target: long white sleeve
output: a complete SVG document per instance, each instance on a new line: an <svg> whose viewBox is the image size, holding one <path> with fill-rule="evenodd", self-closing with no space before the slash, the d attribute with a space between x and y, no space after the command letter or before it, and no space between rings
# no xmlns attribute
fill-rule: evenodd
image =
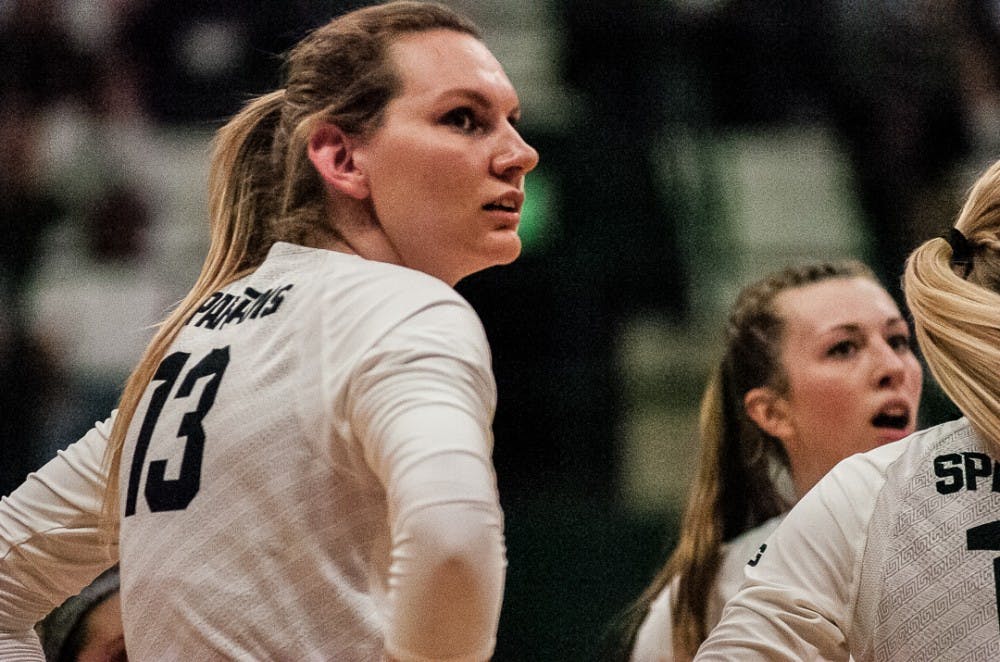
<svg viewBox="0 0 1000 662"><path fill-rule="evenodd" d="M74 595L117 559L117 545L107 545L98 527L105 482L101 464L111 424L110 420L97 425L85 436L29 477L24 484L0 502L0 660L45 661L33 627L40 619L70 596Z"/></svg>
<svg viewBox="0 0 1000 662"><path fill-rule="evenodd" d="M391 613L386 634L386 650L398 660L417 661L429 660L480 661L489 659L495 646L496 630L501 604L505 570L504 543L500 510L488 491L493 478L480 459L472 455L446 451L417 461L394 482L394 496L389 500L400 508L391 521L393 545L389 575L389 604Z"/></svg>
<svg viewBox="0 0 1000 662"><path fill-rule="evenodd" d="M355 385L355 419L365 441L367 461L386 489L391 540L385 639L387 652L398 660L421 662L425 660L478 661L489 659L494 648L506 567L502 517L491 460L492 442L490 425L496 396L485 343L478 333L454 333L453 329L477 329L471 310L456 305L423 312L380 342ZM415 328L420 338L409 337Z"/></svg>
<svg viewBox="0 0 1000 662"><path fill-rule="evenodd" d="M744 586L726 605L719 625L712 631L695 658L699 662L714 661L761 660L797 662L803 660L849 660L848 638L868 526L878 492L884 481L884 465L899 454L899 448L892 448L879 454L856 456L840 464L797 504L766 543L766 549L754 566L748 566Z"/></svg>

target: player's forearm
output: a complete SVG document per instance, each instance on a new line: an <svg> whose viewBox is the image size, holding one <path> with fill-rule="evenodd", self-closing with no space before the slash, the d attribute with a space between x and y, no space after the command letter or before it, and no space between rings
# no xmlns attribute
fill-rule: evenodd
<svg viewBox="0 0 1000 662"><path fill-rule="evenodd" d="M99 527L99 514L104 486L104 477L101 462L110 422L99 424L84 437L28 477L24 483L0 502L0 660L44 660L33 628L35 623L69 596L75 594L103 570L113 564L117 554L117 546L108 542Z"/></svg>
<svg viewBox="0 0 1000 662"><path fill-rule="evenodd" d="M489 659L494 649L506 566L500 512L493 503L446 503L424 509L408 517L403 536L394 550L390 578L390 603L392 612L386 639L387 652L402 662L430 660L480 661Z"/></svg>

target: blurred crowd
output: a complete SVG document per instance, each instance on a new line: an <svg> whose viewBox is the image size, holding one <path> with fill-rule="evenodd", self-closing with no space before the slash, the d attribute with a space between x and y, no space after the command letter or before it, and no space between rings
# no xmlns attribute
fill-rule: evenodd
<svg viewBox="0 0 1000 662"><path fill-rule="evenodd" d="M304 2L264 3L239 0L185 3L156 0L14 0L0 4L0 134L6 156L0 162L0 224L6 237L0 249L0 288L4 303L0 316L0 493L6 494L30 472L112 410L125 377L139 357L155 325L197 276L191 243L202 240L196 224L203 221L203 173L208 131L237 108L245 95L273 84L278 53L320 19L319 8Z"/></svg>
<svg viewBox="0 0 1000 662"><path fill-rule="evenodd" d="M956 184L1000 153L1000 4L994 0L621 0L611 1L550 0L551 34L560 43L561 81L585 102L563 126L525 129L560 184L562 226L570 229L544 266L527 260L520 269L532 283L570 279L575 285L541 287L552 299L538 301L541 313L564 315L558 324L544 314L518 322L544 324L551 339L549 365L565 360L558 379L524 380L523 371L532 367L524 334L506 334L489 298L499 290L474 282L467 291L486 322L498 358L521 357L496 369L502 395L497 434L511 437L509 467L547 428L529 420L533 405L564 414L552 424L581 433L565 443L547 444L552 464L576 453L575 471L588 464L603 473L613 457L614 413L605 416L601 407L616 406L610 357L615 321L636 305L659 307L681 318L685 310L683 260L670 253L674 213L653 172L651 146L669 144L674 128L697 132L822 121L834 127L847 147L882 276L894 283L908 250L945 219L963 192ZM218 0L8 0L0 3L0 222L6 240L0 244L0 494L6 494L33 469L107 413L156 323L194 280L192 242L199 242L206 136L248 96L275 85L278 55L312 26L357 2ZM501 4L457 2L490 32ZM579 411L593 411L606 425L583 425ZM550 393L526 392L547 383ZM587 446L585 434L601 438Z"/></svg>

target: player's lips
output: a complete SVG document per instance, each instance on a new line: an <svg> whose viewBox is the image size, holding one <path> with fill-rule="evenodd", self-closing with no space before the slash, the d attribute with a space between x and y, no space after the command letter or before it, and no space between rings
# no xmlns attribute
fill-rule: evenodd
<svg viewBox="0 0 1000 662"><path fill-rule="evenodd" d="M484 210L519 214L524 201L524 193L520 191L514 190L503 194L488 202L482 206Z"/></svg>
<svg viewBox="0 0 1000 662"><path fill-rule="evenodd" d="M884 404L871 419L871 424L880 431L880 436L889 439L896 439L904 437L914 430L915 423L913 419L913 411L909 402L903 399L892 399Z"/></svg>

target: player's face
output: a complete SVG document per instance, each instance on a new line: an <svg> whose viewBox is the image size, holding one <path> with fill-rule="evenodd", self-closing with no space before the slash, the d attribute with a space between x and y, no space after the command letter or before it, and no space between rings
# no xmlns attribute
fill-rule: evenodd
<svg viewBox="0 0 1000 662"><path fill-rule="evenodd" d="M517 94L497 60L483 44L471 36L447 30L435 30L401 38L390 49L402 81L402 92L387 105L382 125L354 151L354 161L367 175L372 205L383 230L403 265L434 275L452 284L469 274L494 265L512 262L522 248L517 232L524 195L524 176L537 165L538 153L523 140L515 127L520 112Z"/></svg>
<svg viewBox="0 0 1000 662"><path fill-rule="evenodd" d="M785 321L781 360L787 379L788 390L782 397L787 413L791 438L785 444L790 453L800 455L792 461L810 475L796 478L796 485L811 485L843 458L901 438L914 431L922 385L922 368L911 349L909 329L893 300L881 286L867 278L832 279L783 292L775 298L776 309Z"/></svg>
<svg viewBox="0 0 1000 662"><path fill-rule="evenodd" d="M84 625L85 629L84 642L76 658L77 662L116 662L126 660L120 600L120 595L116 592L92 608L88 614Z"/></svg>

